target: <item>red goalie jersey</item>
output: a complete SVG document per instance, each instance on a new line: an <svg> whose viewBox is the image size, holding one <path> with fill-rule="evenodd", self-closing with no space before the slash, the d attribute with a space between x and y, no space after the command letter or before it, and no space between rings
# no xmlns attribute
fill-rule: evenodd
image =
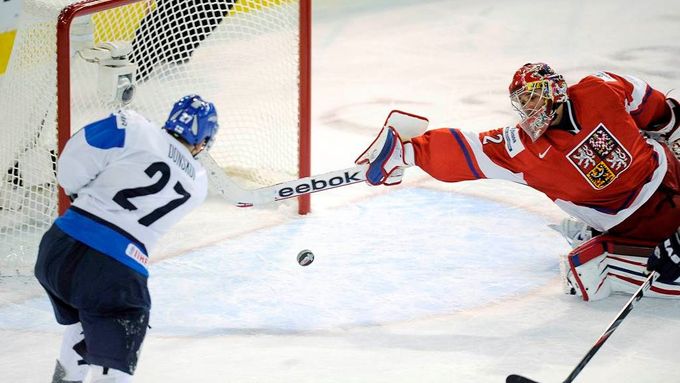
<svg viewBox="0 0 680 383"><path fill-rule="evenodd" d="M564 211L580 219L599 231L607 231L614 228L621 234L656 241L664 239L680 226L680 166L666 146L642 136L641 132L667 116L668 111L665 96L639 79L603 72L587 77L568 89L568 96L560 124L551 127L534 141L519 127L507 127L479 133L464 132L457 129L435 129L412 139L416 164L437 179L450 182L488 178L503 179L527 185L546 194Z"/></svg>

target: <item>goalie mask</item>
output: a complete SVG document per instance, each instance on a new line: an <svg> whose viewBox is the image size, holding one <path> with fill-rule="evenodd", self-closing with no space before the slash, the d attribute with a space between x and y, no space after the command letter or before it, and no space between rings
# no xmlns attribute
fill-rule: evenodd
<svg viewBox="0 0 680 383"><path fill-rule="evenodd" d="M199 145L203 143L207 149L210 147L219 128L219 126L216 109L213 103L205 101L199 95L188 95L183 97L175 103L171 112L163 128L169 132L174 136L182 139L191 145Z"/></svg>
<svg viewBox="0 0 680 383"><path fill-rule="evenodd" d="M555 73L546 63L527 63L515 72L509 88L510 97L513 108L518 112L521 118L519 125L535 142L547 129L555 116L555 112L559 104L566 102L568 98L567 93L567 85L562 76Z"/></svg>

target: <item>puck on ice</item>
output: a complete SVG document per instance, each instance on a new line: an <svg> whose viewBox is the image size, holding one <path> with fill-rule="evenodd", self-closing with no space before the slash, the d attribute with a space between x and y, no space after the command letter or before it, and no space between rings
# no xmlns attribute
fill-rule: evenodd
<svg viewBox="0 0 680 383"><path fill-rule="evenodd" d="M302 266L307 266L313 262L314 260L314 255L310 250L306 249L302 250L298 253L297 258L298 263Z"/></svg>

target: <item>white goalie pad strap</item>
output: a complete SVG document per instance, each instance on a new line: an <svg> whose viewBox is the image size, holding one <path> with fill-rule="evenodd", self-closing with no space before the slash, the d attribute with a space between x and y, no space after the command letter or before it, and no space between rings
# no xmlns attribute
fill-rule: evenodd
<svg viewBox="0 0 680 383"><path fill-rule="evenodd" d="M564 292L581 296L584 301L595 301L606 297L613 293L634 294L647 277L646 270L647 257L652 253L654 244L647 242L624 239L603 235L594 238L575 248L564 260L563 277L567 288ZM645 296L680 299L680 283L673 283L667 284L656 281Z"/></svg>

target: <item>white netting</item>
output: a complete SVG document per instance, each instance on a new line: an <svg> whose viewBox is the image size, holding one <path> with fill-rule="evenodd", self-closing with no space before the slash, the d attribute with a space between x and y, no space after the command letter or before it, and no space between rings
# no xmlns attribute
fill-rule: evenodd
<svg viewBox="0 0 680 383"><path fill-rule="evenodd" d="M123 41L130 43L133 49L129 59L137 65L137 89L134 99L127 107L138 111L161 126L174 101L185 94L196 93L216 104L222 127L210 154L230 173L243 177L250 184L269 184L298 177L299 139L299 1L279 0L155 0L136 3L92 14L93 43ZM0 275L26 273L33 263L40 237L56 216L57 206L54 166L56 147L56 24L61 10L74 1L58 0L25 0L12 54L5 76L0 81L0 133L4 140L0 144ZM98 64L87 62L75 52L71 56L71 132L111 112L116 107L102 99L99 93ZM71 36L72 46L83 37Z"/></svg>

